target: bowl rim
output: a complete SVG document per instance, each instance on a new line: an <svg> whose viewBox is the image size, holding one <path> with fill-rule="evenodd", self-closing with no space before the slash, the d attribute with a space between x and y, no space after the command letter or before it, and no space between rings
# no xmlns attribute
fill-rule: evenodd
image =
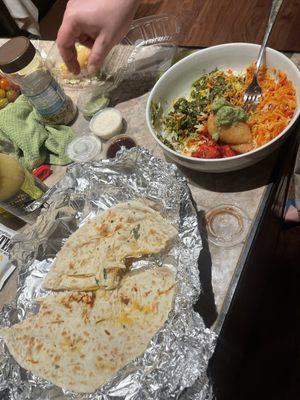
<svg viewBox="0 0 300 400"><path fill-rule="evenodd" d="M260 151L261 151L284 136L297 120L300 114L300 105L298 105L298 109L294 114L292 119L283 131L269 142L261 146L246 153L236 155L231 157L210 159L206 158L200 158L183 155L171 149L159 140L152 125L151 118L151 103L156 89L164 78L172 73L179 65L187 62L191 59L199 56L199 54L208 53L217 50L218 48L233 47L239 46L260 48L260 44L237 42L235 43L229 43L212 46L203 49L199 49L176 63L165 72L156 83L152 89L148 98L146 108L146 121L151 134L161 147L168 152L173 154L177 157L181 158L184 160L191 161L196 163L203 162L227 162L230 160L236 160L251 155L255 154ZM266 47L266 51L273 53L284 59L299 76L299 83L300 81L300 71L294 63L294 62L281 52L269 47Z"/></svg>

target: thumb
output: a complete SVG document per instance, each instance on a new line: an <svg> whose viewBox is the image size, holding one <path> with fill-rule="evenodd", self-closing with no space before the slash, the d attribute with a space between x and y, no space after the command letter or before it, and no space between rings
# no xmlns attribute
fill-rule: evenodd
<svg viewBox="0 0 300 400"><path fill-rule="evenodd" d="M112 46L110 42L100 33L98 37L96 39L92 48L88 61L88 71L91 75L92 74L98 71L105 58L109 51Z"/></svg>

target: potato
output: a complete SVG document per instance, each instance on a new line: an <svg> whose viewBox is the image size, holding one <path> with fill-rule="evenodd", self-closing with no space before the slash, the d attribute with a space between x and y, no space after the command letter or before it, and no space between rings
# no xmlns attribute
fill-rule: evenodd
<svg viewBox="0 0 300 400"><path fill-rule="evenodd" d="M242 122L238 122L233 125L229 126L224 126L220 127L220 140L225 143L228 144L240 144L251 143L252 141L252 137L251 132L249 127L246 123Z"/></svg>
<svg viewBox="0 0 300 400"><path fill-rule="evenodd" d="M80 68L81 72L87 69L88 60L91 50L85 46L79 45L76 47L77 54L77 58ZM67 66L63 63L62 63L58 66L61 77L61 78L66 79L74 79L74 75L68 70Z"/></svg>
<svg viewBox="0 0 300 400"><path fill-rule="evenodd" d="M220 141L227 144L232 144L237 145L244 144L248 144L252 143L252 137L251 133L250 128L247 123L243 122L238 122L232 125L226 126L225 125L221 126L217 126L216 119L215 115L210 114L208 121L208 131L211 136L218 131Z"/></svg>
<svg viewBox="0 0 300 400"><path fill-rule="evenodd" d="M81 71L82 70L87 68L88 60L91 51L90 49L86 47L81 45L82 46L78 46L77 51L77 59L80 66Z"/></svg>
<svg viewBox="0 0 300 400"><path fill-rule="evenodd" d="M230 145L231 148L235 151L240 154L246 153L252 150L253 148L252 144L245 143L245 144L234 145Z"/></svg>
<svg viewBox="0 0 300 400"><path fill-rule="evenodd" d="M214 115L214 114L211 113L208 118L207 124L207 128L210 135L211 136L213 136L214 133L219 132L219 128L218 130L216 123L216 119Z"/></svg>

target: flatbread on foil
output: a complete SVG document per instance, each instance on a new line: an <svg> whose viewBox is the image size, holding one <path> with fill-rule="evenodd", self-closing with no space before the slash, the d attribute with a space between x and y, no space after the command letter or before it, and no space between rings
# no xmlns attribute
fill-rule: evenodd
<svg viewBox="0 0 300 400"><path fill-rule="evenodd" d="M92 393L111 378L117 371L145 351L150 340L163 325L167 318L172 306L176 285L174 274L167 266L153 269L133 271L123 278L118 289L110 291L103 289L93 292L78 292L56 293L43 298L39 299L40 309L37 314L9 328L0 329L0 333L3 337L10 352L21 366L63 388L80 393Z"/></svg>
<svg viewBox="0 0 300 400"><path fill-rule="evenodd" d="M126 268L126 259L131 258L138 258L144 255L157 254L167 247L177 234L177 230L155 210L150 206L154 203L140 199L119 204L105 211L102 215L91 220L86 223L69 237L65 244L58 254L56 259L45 279L43 287L52 290L74 290L83 291L96 290L100 287L112 289L118 286L120 279Z"/></svg>

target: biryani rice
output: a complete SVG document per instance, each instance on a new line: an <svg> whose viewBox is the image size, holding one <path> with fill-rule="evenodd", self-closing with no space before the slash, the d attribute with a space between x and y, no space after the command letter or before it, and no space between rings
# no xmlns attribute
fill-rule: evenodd
<svg viewBox="0 0 300 400"><path fill-rule="evenodd" d="M254 65L250 65L244 74L236 74L230 69L224 71L216 69L202 76L193 83L190 97L177 99L173 104L173 108L163 119L164 132L158 136L162 142L181 154L189 156L195 156L197 150L203 145L213 147L223 145L208 135L207 122L211 109L211 105L216 99L223 97L231 106L242 106L245 91L252 80L254 71ZM256 110L248 113L248 123L252 136L252 148L258 148L276 137L286 128L293 116L297 105L295 88L284 72L262 66L259 72L259 82L262 88L262 96ZM223 158L229 155L223 154Z"/></svg>

